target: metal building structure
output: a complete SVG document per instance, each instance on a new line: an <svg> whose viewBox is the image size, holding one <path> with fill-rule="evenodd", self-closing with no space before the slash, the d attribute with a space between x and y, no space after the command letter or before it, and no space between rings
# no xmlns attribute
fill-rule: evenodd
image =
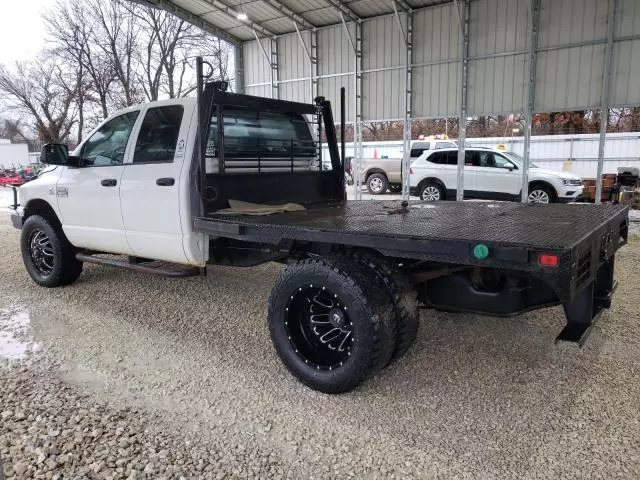
<svg viewBox="0 0 640 480"><path fill-rule="evenodd" d="M412 119L460 117L459 184L458 199L462 199L465 124L469 116L523 114L525 121L525 180L527 173L532 114L544 112L640 106L640 0L133 0L141 3L163 8L229 42L236 49L236 84L248 94L307 102L316 95L323 95L337 105L341 86L348 91L347 122L354 125L356 162L362 137L362 122L404 121L404 172L408 172L410 129ZM602 115L598 173L602 171L607 115ZM408 195L408 174L404 177L403 192Z"/></svg>

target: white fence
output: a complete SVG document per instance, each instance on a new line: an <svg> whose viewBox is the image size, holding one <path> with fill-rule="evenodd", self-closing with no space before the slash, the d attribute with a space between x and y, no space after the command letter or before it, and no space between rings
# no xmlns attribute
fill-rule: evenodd
<svg viewBox="0 0 640 480"><path fill-rule="evenodd" d="M597 173L598 149L599 134L594 134L577 135L533 136L531 140L531 162L540 167L560 171L570 171L586 178L595 178ZM640 167L640 132L633 133L617 133L607 134L605 148L604 173L616 173L619 166L631 166ZM363 158L381 158L386 156L390 159L401 159L403 154L402 141L387 141L383 142L363 142ZM505 146L507 151L513 151L522 155L523 151L523 137L494 137L490 138L467 138L467 146L477 146L496 147L501 144ZM353 144L347 144L346 155L353 156ZM329 155L325 148L322 156Z"/></svg>

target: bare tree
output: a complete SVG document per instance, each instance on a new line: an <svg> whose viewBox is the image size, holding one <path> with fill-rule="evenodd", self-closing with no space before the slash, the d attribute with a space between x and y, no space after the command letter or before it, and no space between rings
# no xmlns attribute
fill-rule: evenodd
<svg viewBox="0 0 640 480"><path fill-rule="evenodd" d="M174 98L183 96L194 90L193 71L189 60L195 58L195 50L203 38L202 33L190 24L166 12L150 7L142 7L131 5L126 8L142 27L144 34L140 35L141 43L138 53L138 60L141 66L140 81L147 97L151 101L157 100L161 94Z"/></svg>
<svg viewBox="0 0 640 480"><path fill-rule="evenodd" d="M120 90L120 96L113 99L118 107L126 107L140 102L141 98L137 82L137 71L136 52L138 44L140 30L135 24L131 15L127 14L127 10L121 0L113 0L106 2L99 0L89 0L85 2L87 10L92 16L94 20L90 33L90 40L100 52L104 54L109 66L113 69L115 80Z"/></svg>
<svg viewBox="0 0 640 480"><path fill-rule="evenodd" d="M29 143L30 140L26 132L26 128L20 119L13 119L7 118L0 121L0 138L8 139L13 143Z"/></svg>
<svg viewBox="0 0 640 480"><path fill-rule="evenodd" d="M81 83L83 96L78 96L77 100L79 104L89 101L98 104L103 118L107 117L109 113L109 98L112 86L115 80L115 75L113 65L103 50L97 47L95 37L100 35L95 31L96 25L96 18L88 8L86 3L81 0L70 0L64 1L59 0L57 4L43 16L49 34L55 42L57 52L66 62L70 68L77 69L82 79ZM83 118L85 109L79 105L79 113ZM83 122L81 117L79 128L81 137Z"/></svg>
<svg viewBox="0 0 640 480"><path fill-rule="evenodd" d="M199 42L200 46L199 50L201 53L213 67L212 75L214 79L227 80L233 80L229 74L229 68L231 53L231 46L217 38L206 33L202 33L201 38Z"/></svg>
<svg viewBox="0 0 640 480"><path fill-rule="evenodd" d="M76 76L65 73L60 66L55 64L44 56L32 62L17 62L13 72L4 66L0 66L0 91L4 92L9 106L33 117L37 136L42 142L58 142L66 140L69 136L76 122L77 113L74 103L77 91Z"/></svg>

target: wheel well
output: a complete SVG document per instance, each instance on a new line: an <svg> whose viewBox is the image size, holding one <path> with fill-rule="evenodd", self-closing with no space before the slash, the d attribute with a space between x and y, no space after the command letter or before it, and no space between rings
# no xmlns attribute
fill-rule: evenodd
<svg viewBox="0 0 640 480"><path fill-rule="evenodd" d="M549 190L553 197L557 199L557 192L553 186L549 183L544 181L538 180L537 181L533 181L529 183L529 191L530 193L532 189L536 187L543 187Z"/></svg>
<svg viewBox="0 0 640 480"><path fill-rule="evenodd" d="M366 181L372 175L376 173L382 174L383 175L388 179L386 172L383 170L378 168L374 168L367 171L365 177Z"/></svg>
<svg viewBox="0 0 640 480"><path fill-rule="evenodd" d="M427 177L420 181L417 187L418 193L419 196L420 192L420 191L425 185L426 184L431 182L437 184L443 189L445 197L446 195L446 187L444 183L438 178L434 177Z"/></svg>
<svg viewBox="0 0 640 480"><path fill-rule="evenodd" d="M60 222L54 210L49 203L43 200L39 199L35 199L28 202L25 207L24 212L24 216L23 221L29 217L35 215L39 215L53 222L58 226L60 226Z"/></svg>

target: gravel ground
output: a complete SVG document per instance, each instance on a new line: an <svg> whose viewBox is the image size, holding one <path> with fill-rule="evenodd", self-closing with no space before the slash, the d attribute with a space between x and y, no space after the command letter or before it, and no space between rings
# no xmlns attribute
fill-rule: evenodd
<svg viewBox="0 0 640 480"><path fill-rule="evenodd" d="M265 321L267 297L279 267L272 264L250 269L210 268L207 278L166 279L89 265L77 283L67 288L49 290L33 285L23 268L18 249L18 231L9 228L7 214L0 212L0 356L13 358L0 360L0 452L7 478L356 478L590 478L623 479L640 478L640 300L635 286L640 282L640 239L635 239L618 254L617 275L620 282L613 308L602 319L583 351L569 344L554 345L553 339L563 326L563 313L557 308L532 313L510 320L424 311L418 340L407 356L350 394L330 396L313 392L295 381L278 361L271 346Z"/></svg>

